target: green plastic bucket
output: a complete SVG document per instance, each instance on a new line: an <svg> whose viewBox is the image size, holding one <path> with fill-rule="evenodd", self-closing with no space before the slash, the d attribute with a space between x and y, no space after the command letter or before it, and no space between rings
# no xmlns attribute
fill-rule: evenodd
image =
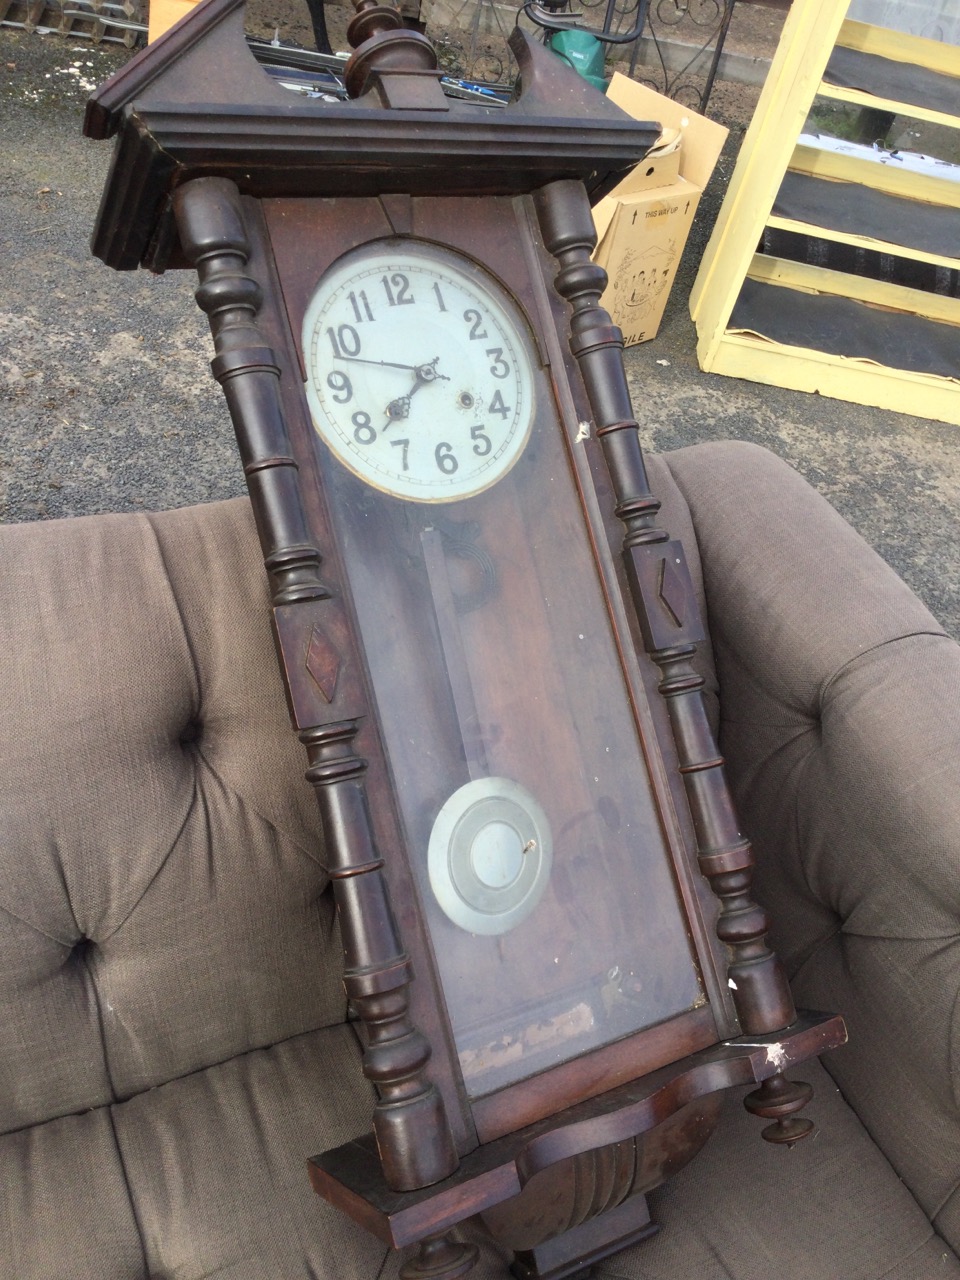
<svg viewBox="0 0 960 1280"><path fill-rule="evenodd" d="M604 72L604 49L602 43L589 31L572 29L553 32L548 41L549 47L584 78L602 92L606 92L607 82Z"/></svg>

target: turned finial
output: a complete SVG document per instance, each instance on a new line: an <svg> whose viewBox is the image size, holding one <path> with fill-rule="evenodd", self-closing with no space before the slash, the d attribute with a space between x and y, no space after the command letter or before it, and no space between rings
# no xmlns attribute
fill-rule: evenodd
<svg viewBox="0 0 960 1280"><path fill-rule="evenodd" d="M430 39L418 32L405 28L400 10L390 4L382 4L375 0L354 0L355 14L347 28L348 40L354 51L345 68L345 83L350 98L357 98L370 87L370 77L415 77L430 82L421 86L424 108L435 108L437 95L442 96L437 77L438 58ZM417 106L416 101L391 102L387 93L387 105Z"/></svg>
<svg viewBox="0 0 960 1280"><path fill-rule="evenodd" d="M804 1082L790 1082L779 1072L763 1082L760 1088L748 1094L744 1100L744 1105L752 1114L775 1121L762 1130L762 1137L768 1142L791 1146L813 1133L814 1125L810 1120L799 1117L796 1113L806 1106L813 1094L812 1086Z"/></svg>

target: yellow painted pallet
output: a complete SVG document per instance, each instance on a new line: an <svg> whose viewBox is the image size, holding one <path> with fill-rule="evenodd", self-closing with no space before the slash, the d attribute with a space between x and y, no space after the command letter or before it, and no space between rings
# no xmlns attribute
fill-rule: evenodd
<svg viewBox="0 0 960 1280"><path fill-rule="evenodd" d="M698 357L705 370L960 424L960 296L960 232L960 168L910 172L890 156L853 155L799 141L815 99L908 118L960 131L960 48L845 19L849 0L795 0L692 292L690 306L698 331ZM826 247L833 259L869 254L877 261L895 262L906 284L803 261L790 259L763 246L777 243L771 232Z"/></svg>

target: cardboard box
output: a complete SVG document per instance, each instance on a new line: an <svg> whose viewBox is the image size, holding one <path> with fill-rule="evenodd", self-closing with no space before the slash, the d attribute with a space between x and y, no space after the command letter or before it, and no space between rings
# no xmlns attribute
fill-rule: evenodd
<svg viewBox="0 0 960 1280"><path fill-rule="evenodd" d="M195 7L198 0L150 0L148 11L148 43L152 44L162 35Z"/></svg>
<svg viewBox="0 0 960 1280"><path fill-rule="evenodd" d="M606 269L610 281L601 301L623 333L626 346L652 339L656 335L701 195L713 171L728 132L726 128L616 72L611 81L607 96L635 119L660 121L663 131L656 147L612 192L598 203L593 212L598 241L593 260Z"/></svg>

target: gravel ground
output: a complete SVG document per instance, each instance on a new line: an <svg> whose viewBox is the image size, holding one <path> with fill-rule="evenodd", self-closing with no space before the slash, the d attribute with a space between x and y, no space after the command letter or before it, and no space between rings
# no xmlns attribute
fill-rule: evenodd
<svg viewBox="0 0 960 1280"><path fill-rule="evenodd" d="M211 352L205 320L195 306L188 274L114 273L92 258L87 245L110 158L111 144L87 142L80 134L83 105L89 89L129 57L126 51L0 30L0 520L12 521L181 505L231 496L244 491L230 425L208 367ZM757 92L719 83L710 112L732 127L731 139L703 201L659 337L626 353L644 443L658 451L709 439L742 438L768 446L796 466L903 576L952 632L960 638L960 541L955 513L960 495L960 432L956 427L701 373L696 365L694 329L686 313L686 300Z"/></svg>
<svg viewBox="0 0 960 1280"><path fill-rule="evenodd" d="M0 518L7 521L183 505L232 495L243 491L230 426L209 373L206 322L194 304L188 274L115 273L90 256L89 239L111 155L111 144L95 144L81 137L82 112L89 89L129 58L128 52L68 43L59 38L0 33L0 262L0 398L3 446L0 458Z"/></svg>

